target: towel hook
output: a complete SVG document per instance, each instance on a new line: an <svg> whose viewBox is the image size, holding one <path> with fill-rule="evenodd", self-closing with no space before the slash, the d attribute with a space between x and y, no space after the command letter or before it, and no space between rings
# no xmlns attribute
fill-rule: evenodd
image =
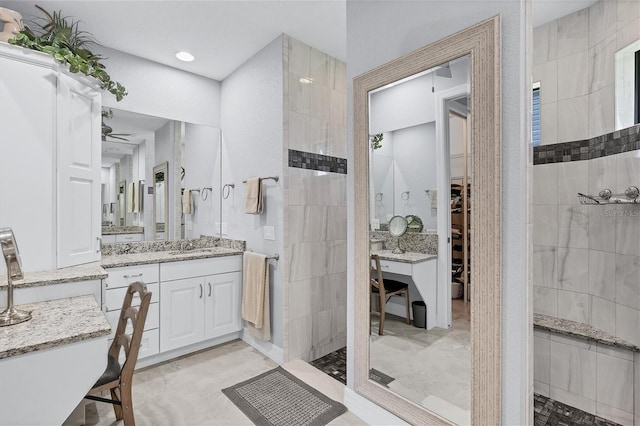
<svg viewBox="0 0 640 426"><path fill-rule="evenodd" d="M222 196L223 194L223 199L227 199L229 197L231 189L233 189L235 188L235 184L233 183L229 183L231 184L225 184L223 187Z"/></svg>

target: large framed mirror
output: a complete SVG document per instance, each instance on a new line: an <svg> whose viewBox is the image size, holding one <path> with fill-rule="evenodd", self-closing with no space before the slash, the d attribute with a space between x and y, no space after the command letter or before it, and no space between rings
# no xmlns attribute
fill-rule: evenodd
<svg viewBox="0 0 640 426"><path fill-rule="evenodd" d="M501 424L501 223L500 18L493 17L354 78L354 171L355 257L355 390L359 393L412 424ZM397 239L410 238L403 247L406 252L385 267L382 255L378 257L385 280L400 288L406 284L412 304L412 316L407 301L406 314L399 323L405 323L412 317L415 327L395 332L389 321L394 313L385 307L382 296L377 307L372 303L377 297L372 290L372 267L370 243L372 231L394 215L421 214L426 223L437 216L437 251L450 250L452 219L447 219L453 185L453 148L445 144L436 152L438 184L425 181L420 190L400 189L400 197L391 197L392 185L383 190L372 161L374 140L382 132L375 117L389 115L392 110L372 109L372 96L384 88L394 87L423 76L432 79L428 92L436 93L436 78L449 75L459 63L465 63L469 77L466 91L444 89L431 100L425 93L424 100L436 111L434 140L454 133L453 122L464 136L463 156L470 166L462 165L471 197L463 197L471 206L467 220L470 252L471 290L464 296L468 304L459 305L468 312L466 358L450 359L465 351L451 352L452 345L438 345L437 341L451 331L451 289L441 284L451 281L439 279L451 275L451 270L438 259L437 269L426 253L413 253L416 233L407 233ZM394 363L404 365L413 380L420 380L426 370L437 370L443 383L461 386L446 395L435 391L412 398L411 383L385 384L379 381L380 369L391 368ZM439 346L439 353L417 351L401 362L392 354L378 351L380 339L397 337L401 333L418 335L427 351ZM424 214L405 209L409 201L420 202L418 195L437 196L437 202L428 203ZM376 309L387 312L386 324L372 325L371 314ZM394 106L398 110L405 110L404 118L415 111L405 104ZM389 170L394 160L378 162L381 169ZM400 340L389 339L386 347L403 345ZM430 133L427 127L404 133ZM372 210L377 207L385 212L378 219ZM466 369L466 382L455 372ZM446 185L450 190L442 191L445 187L441 175L449 180ZM466 409L459 403L467 397ZM383 204L388 195L394 201ZM440 122L438 117L453 117ZM398 211L399 204L407 211ZM377 332L384 325L384 333Z"/></svg>
<svg viewBox="0 0 640 426"><path fill-rule="evenodd" d="M169 186L168 167L168 162L164 162L153 167L153 224L155 236L155 240L166 240L169 230L167 224L169 216L169 194L168 190Z"/></svg>

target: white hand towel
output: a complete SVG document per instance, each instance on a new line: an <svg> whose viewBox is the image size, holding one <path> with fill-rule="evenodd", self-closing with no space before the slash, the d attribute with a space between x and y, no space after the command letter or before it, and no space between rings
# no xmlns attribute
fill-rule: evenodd
<svg viewBox="0 0 640 426"><path fill-rule="evenodd" d="M134 182L133 185L133 213L139 213L140 211L140 184Z"/></svg>
<svg viewBox="0 0 640 426"><path fill-rule="evenodd" d="M191 191L187 189L185 189L183 193L182 200L182 210L183 214L191 214L192 212L192 204Z"/></svg>
<svg viewBox="0 0 640 426"><path fill-rule="evenodd" d="M260 214L263 212L262 191L262 184L261 179L256 177L247 179L246 185L245 208L245 213L250 214Z"/></svg>
<svg viewBox="0 0 640 426"><path fill-rule="evenodd" d="M133 208L134 208L133 204L134 194L134 183L132 182L128 184L127 197L127 212L129 213L133 213Z"/></svg>
<svg viewBox="0 0 640 426"><path fill-rule="evenodd" d="M270 341L270 331L269 287L269 272L267 263L267 259L265 255L251 252L244 252L243 259L243 283L242 306L242 317L247 323L247 328L252 336L265 341Z"/></svg>
<svg viewBox="0 0 640 426"><path fill-rule="evenodd" d="M430 208L435 209L437 209L437 190L435 189L433 189L429 191L430 203Z"/></svg>

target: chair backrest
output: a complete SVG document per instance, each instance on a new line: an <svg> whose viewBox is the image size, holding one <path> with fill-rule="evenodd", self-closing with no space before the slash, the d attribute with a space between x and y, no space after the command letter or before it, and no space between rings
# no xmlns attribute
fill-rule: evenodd
<svg viewBox="0 0 640 426"><path fill-rule="evenodd" d="M130 380L136 364L145 322L151 299L152 293L148 291L144 283L138 281L129 285L126 293L114 339L109 349L109 355L118 360L122 348L124 350L125 360L121 370L121 379ZM133 298L136 294L139 296L140 304L137 308L131 306ZM131 334L126 333L127 324L130 320L132 328Z"/></svg>
<svg viewBox="0 0 640 426"><path fill-rule="evenodd" d="M380 262L379 255L373 254L370 259L370 276L371 286L377 288L382 296L384 298L385 291L382 271L380 266Z"/></svg>

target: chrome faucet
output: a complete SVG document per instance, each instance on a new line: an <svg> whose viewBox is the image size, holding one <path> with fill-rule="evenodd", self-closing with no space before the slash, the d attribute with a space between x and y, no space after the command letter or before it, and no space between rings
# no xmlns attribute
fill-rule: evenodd
<svg viewBox="0 0 640 426"><path fill-rule="evenodd" d="M14 325L31 319L31 312L22 311L15 308L13 301L13 280L20 280L24 278L19 251L11 228L0 228L0 245L7 267L7 280L8 284L7 293L7 307L4 311L0 313L0 326Z"/></svg>

